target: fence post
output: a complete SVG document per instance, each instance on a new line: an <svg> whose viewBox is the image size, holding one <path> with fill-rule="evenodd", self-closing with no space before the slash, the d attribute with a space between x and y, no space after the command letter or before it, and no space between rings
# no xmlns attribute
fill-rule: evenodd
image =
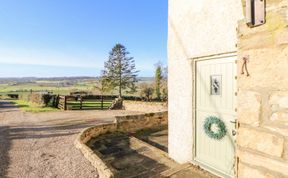
<svg viewBox="0 0 288 178"><path fill-rule="evenodd" d="M101 95L101 110L103 110L103 95Z"/></svg>
<svg viewBox="0 0 288 178"><path fill-rule="evenodd" d="M68 97L64 96L64 110L67 110L67 98Z"/></svg>
<svg viewBox="0 0 288 178"><path fill-rule="evenodd" d="M82 110L82 103L83 99L81 95L80 97L80 110Z"/></svg>

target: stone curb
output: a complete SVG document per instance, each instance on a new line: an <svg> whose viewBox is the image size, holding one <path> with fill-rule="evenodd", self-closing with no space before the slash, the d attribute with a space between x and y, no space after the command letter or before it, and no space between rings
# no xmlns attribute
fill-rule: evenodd
<svg viewBox="0 0 288 178"><path fill-rule="evenodd" d="M114 175L111 170L110 170L108 165L106 165L104 161L102 161L100 157L91 150L86 144L92 137L90 137L90 139L83 142L82 138L87 134L87 132L91 131L92 128L94 129L98 129L96 128L99 127L99 131L100 130L102 125L99 125L101 126L96 126L88 128L83 130L77 137L74 143L75 147L81 151L84 156L92 165L92 166L96 168L98 172L100 178L113 178L114 176ZM112 125L116 125L114 124L109 124ZM92 134L91 136L93 136Z"/></svg>

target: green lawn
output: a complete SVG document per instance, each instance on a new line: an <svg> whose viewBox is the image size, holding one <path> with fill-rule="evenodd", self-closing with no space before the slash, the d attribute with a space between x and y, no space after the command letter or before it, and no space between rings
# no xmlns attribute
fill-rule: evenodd
<svg viewBox="0 0 288 178"><path fill-rule="evenodd" d="M98 100L94 100L96 101L86 101L82 102L82 108L85 109L101 109L101 102ZM78 101L68 101L67 104L67 108L70 109L80 109L80 102ZM107 109L111 106L112 102L113 101L104 101L103 104L103 109Z"/></svg>
<svg viewBox="0 0 288 178"><path fill-rule="evenodd" d="M51 112L60 111L59 109L50 107L43 107L36 104L21 100L10 100L11 102L17 106L22 110L26 112L31 112L35 113L44 112Z"/></svg>

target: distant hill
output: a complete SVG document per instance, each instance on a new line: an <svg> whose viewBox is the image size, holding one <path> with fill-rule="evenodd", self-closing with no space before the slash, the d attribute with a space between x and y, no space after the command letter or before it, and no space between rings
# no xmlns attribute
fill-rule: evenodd
<svg viewBox="0 0 288 178"><path fill-rule="evenodd" d="M153 81L155 79L152 77L138 77L138 80L141 81Z"/></svg>
<svg viewBox="0 0 288 178"><path fill-rule="evenodd" d="M90 80L97 79L97 77L92 77L78 76L76 77L55 77L43 78L31 77L15 78L0 78L0 83L12 83L10 82L23 83L31 82L42 81L67 81L84 80Z"/></svg>
<svg viewBox="0 0 288 178"><path fill-rule="evenodd" d="M76 76L74 77L49 77L45 78L41 77L42 78L32 77L14 78L15 77L7 78L0 78L0 84L11 83L28 83L33 82L31 83L38 81L72 81L89 80L97 80L98 78L99 77L94 77L80 76ZM152 81L153 79L153 77L139 77L138 80L141 81Z"/></svg>

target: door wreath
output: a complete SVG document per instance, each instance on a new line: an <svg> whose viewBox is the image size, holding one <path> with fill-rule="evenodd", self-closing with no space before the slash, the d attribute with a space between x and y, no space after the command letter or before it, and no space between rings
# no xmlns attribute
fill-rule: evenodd
<svg viewBox="0 0 288 178"><path fill-rule="evenodd" d="M206 118L204 124L204 130L207 135L211 138L213 139L220 140L226 135L227 130L224 122L219 118L215 116L210 116ZM217 129L217 131L213 130L212 127Z"/></svg>

